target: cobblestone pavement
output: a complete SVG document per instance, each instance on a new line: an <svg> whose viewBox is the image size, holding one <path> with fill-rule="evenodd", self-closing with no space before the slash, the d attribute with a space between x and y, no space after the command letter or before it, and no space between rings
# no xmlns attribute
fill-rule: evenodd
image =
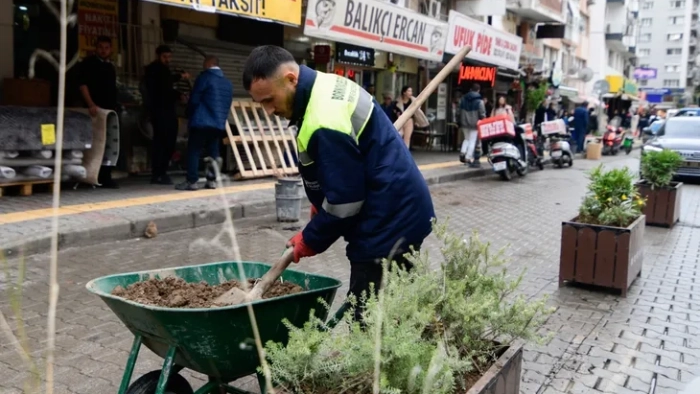
<svg viewBox="0 0 700 394"><path fill-rule="evenodd" d="M700 186L685 186L681 223L672 230L646 228L646 251L642 276L633 284L627 298L569 287L558 289L558 265L561 222L573 217L585 188L585 171L597 163L578 160L572 169L534 171L525 178L508 183L489 177L436 186L432 190L439 218L448 219L452 230L464 233L476 230L496 248L505 247L510 260L509 270L516 273L526 269L520 292L529 297L550 296L550 303L557 308L541 331L554 335L547 344L526 346L521 394L599 393L622 394L677 394L694 378L700 375L700 343L697 338L700 320L700 302L694 293L700 251ZM226 245L215 241L221 228L210 226L184 232L168 233L151 240L133 240L62 251L59 255L61 295L57 313L56 393L116 393L132 340L131 335L103 303L83 288L88 280L107 274L231 259ZM27 258L21 309L33 357L39 360L44 352L48 292L47 277L48 255L35 255ZM247 260L274 261L297 226L279 225L268 217L239 223L238 237L242 256ZM19 394L27 375L23 362L4 337L0 337L0 393ZM339 294L346 294L348 269L342 244L338 243L327 252L300 264L298 269L326 274L344 280ZM159 368L161 360L149 351L143 350L134 377ZM17 330L17 322L8 297L0 296L0 310L7 316L11 327ZM636 170L636 159L632 157L604 158L608 166L628 165ZM7 291L8 280L16 280L18 259L11 259L10 275L0 280L0 291ZM196 388L203 383L203 377L193 373L182 373ZM431 237L425 247L433 257L437 256L435 240ZM248 378L239 383L244 387L255 387Z"/></svg>

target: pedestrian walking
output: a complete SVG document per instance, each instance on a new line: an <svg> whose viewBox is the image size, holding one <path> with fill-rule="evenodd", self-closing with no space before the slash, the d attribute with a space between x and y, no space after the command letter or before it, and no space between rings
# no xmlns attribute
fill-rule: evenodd
<svg viewBox="0 0 700 394"><path fill-rule="evenodd" d="M180 80L189 78L188 73L174 74L169 67L172 59L172 51L167 45L161 45L156 50L157 59L148 65L145 70L146 96L144 102L149 115L153 129L153 136L151 152L152 173L151 184L158 184L171 185L172 181L167 174L170 160L175 150L178 131L178 121L176 113L176 102L184 97L174 88L174 84Z"/></svg>
<svg viewBox="0 0 700 394"><path fill-rule="evenodd" d="M587 109L588 104L585 102L578 105L574 111L574 118L573 122L574 130L574 140L576 143L576 152L582 154L585 142L585 138L587 134L589 118L589 113Z"/></svg>
<svg viewBox="0 0 700 394"><path fill-rule="evenodd" d="M307 195L312 205L312 216L308 224L286 244L293 248L294 262L324 252L341 236L348 242L346 253L350 263L350 282L349 295L354 295L360 303L362 292L369 292L372 282L376 294L382 279L381 258L393 258L402 268L411 269L411 264L402 256L412 248L418 250L431 231L431 221L435 216L432 200L425 180L396 130L376 101L356 83L337 75L320 72L296 63L294 56L281 47L269 45L254 48L244 66L243 84L254 100L262 105L266 112L290 119L290 125L296 128L300 172ZM355 308L355 319L361 320L362 308Z"/></svg>
<svg viewBox="0 0 700 394"><path fill-rule="evenodd" d="M104 36L99 36L96 41L95 54L86 58L80 63L79 82L79 89L84 102L88 109L91 117L96 117L99 108L103 109L116 111L118 106L117 97L117 80L115 67L111 61L112 51L112 41L110 37ZM120 187L112 178L112 168L117 163L109 163L112 165L106 165L103 163L99 170L98 177L99 187L116 189Z"/></svg>
<svg viewBox="0 0 700 394"><path fill-rule="evenodd" d="M224 135L233 97L233 86L225 77L219 66L219 59L214 56L206 56L203 66L204 70L197 78L189 98L187 112L189 120L188 125L189 130L187 162L187 176L185 181L174 187L179 190L197 190L199 160L201 150L205 148L209 157L214 160L219 160L219 148L220 142ZM206 171L205 189L216 189L215 175L214 171Z"/></svg>
<svg viewBox="0 0 700 394"><path fill-rule="evenodd" d="M477 129L477 125L478 121L486 117L486 110L484 102L480 93L480 85L475 83L471 87L470 91L462 97L460 104L460 126L464 139L460 153L460 161L466 163L475 168L480 166L479 162L474 159L474 153L476 146L478 134Z"/></svg>

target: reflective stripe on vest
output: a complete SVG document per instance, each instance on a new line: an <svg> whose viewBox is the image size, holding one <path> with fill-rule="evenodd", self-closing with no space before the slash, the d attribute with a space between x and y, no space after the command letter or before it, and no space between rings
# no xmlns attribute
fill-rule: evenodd
<svg viewBox="0 0 700 394"><path fill-rule="evenodd" d="M351 135L354 140L358 141L368 121L374 107L372 96L358 85L346 78L333 74L318 72L312 89L302 125L297 136L298 156L300 163L304 166L311 165L313 161L307 152L308 143L316 130L324 128Z"/></svg>

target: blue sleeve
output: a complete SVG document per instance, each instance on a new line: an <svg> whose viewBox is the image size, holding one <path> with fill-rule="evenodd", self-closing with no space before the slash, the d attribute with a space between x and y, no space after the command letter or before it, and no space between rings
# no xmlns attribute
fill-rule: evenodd
<svg viewBox="0 0 700 394"><path fill-rule="evenodd" d="M355 225L355 220L361 209L366 196L364 166L362 155L356 142L351 136L337 131L325 129L319 129L314 134L309 143L308 152L315 160L317 171L317 178L322 192L325 197L321 207L316 205L318 213L307 225L303 231L304 242L317 253L321 253L328 249L343 233L345 229Z"/></svg>
<svg viewBox="0 0 700 394"><path fill-rule="evenodd" d="M202 96L205 90L208 80L204 73L196 79L193 89L190 94L188 105L188 115L192 113L196 107L200 105Z"/></svg>

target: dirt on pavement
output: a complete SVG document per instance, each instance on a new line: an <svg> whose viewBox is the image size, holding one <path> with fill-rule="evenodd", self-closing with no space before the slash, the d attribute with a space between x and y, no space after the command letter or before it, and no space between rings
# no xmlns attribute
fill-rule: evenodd
<svg viewBox="0 0 700 394"><path fill-rule="evenodd" d="M114 288L111 294L120 297L142 304L173 308L210 308L217 297L234 287L242 288L239 281L231 280L218 285L210 285L205 282L188 283L182 279L169 277L162 279L151 279L129 285L126 289L120 286ZM263 300L301 292L303 287L293 283L276 281L263 296ZM249 279L251 289L257 279Z"/></svg>

